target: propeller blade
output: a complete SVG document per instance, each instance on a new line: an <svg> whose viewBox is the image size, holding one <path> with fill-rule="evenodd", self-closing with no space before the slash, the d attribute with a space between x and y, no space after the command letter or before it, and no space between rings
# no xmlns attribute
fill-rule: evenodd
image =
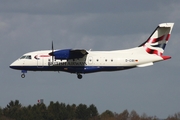
<svg viewBox="0 0 180 120"><path fill-rule="evenodd" d="M52 43L52 63L54 60L54 49L53 40Z"/></svg>
<svg viewBox="0 0 180 120"><path fill-rule="evenodd" d="M54 51L53 40L52 43L52 54Z"/></svg>
<svg viewBox="0 0 180 120"><path fill-rule="evenodd" d="M52 52L49 53L50 56L52 56L52 63L54 60L54 49L53 40L52 43L52 47L51 45Z"/></svg>

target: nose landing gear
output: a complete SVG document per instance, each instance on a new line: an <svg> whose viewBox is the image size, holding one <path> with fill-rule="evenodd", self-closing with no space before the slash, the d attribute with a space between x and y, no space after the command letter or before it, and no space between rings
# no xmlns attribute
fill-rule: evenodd
<svg viewBox="0 0 180 120"><path fill-rule="evenodd" d="M27 70L22 70L21 73L22 73L21 76L23 78L25 78L25 73L27 73Z"/></svg>
<svg viewBox="0 0 180 120"><path fill-rule="evenodd" d="M20 75L22 76L20 77L25 78L25 74L24 73Z"/></svg>

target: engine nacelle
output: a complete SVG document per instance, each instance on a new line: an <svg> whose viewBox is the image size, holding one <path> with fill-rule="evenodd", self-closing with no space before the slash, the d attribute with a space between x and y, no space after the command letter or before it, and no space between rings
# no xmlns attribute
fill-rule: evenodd
<svg viewBox="0 0 180 120"><path fill-rule="evenodd" d="M62 50L58 50L51 53L48 53L51 55L55 57L55 59L60 59L61 60L66 59L70 59L81 58L88 54L85 50L76 50L68 49L64 49Z"/></svg>
<svg viewBox="0 0 180 120"><path fill-rule="evenodd" d="M70 59L70 49L66 49L62 50L59 50L54 52L53 55L55 58L56 59Z"/></svg>

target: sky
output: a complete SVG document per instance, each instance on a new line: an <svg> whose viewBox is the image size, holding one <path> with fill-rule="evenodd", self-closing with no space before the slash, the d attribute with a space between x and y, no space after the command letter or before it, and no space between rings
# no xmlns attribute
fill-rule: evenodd
<svg viewBox="0 0 180 120"><path fill-rule="evenodd" d="M94 104L97 108L100 114L106 110L110 110L113 112L120 113L127 109L130 112L134 110L141 115L145 113L149 116L156 116L159 118L166 118L170 115L180 112L180 73L179 75L180 66L179 62L180 60L179 49L180 42L179 38L180 28L180 1L170 1L166 0L152 1L145 1L139 0L133 1L121 0L98 0L94 1L90 0L30 0L0 0L0 7L0 67L0 105L3 109L11 100L19 100L23 106L33 105L36 104L38 99L44 99L44 104L49 105L50 101L56 101L72 105L73 104L79 105L80 103L88 105ZM175 24L169 41L164 54L172 56L172 59L154 64L153 66L122 71L110 72L103 72L83 75L83 79L79 80L76 75L62 72L28 72L25 79L21 79L21 71L9 69L9 65L23 54L33 51L51 49L51 42L54 41L54 48L58 49L73 48L81 48L94 51L103 50L112 50L125 49L138 46L145 41L158 25L158 24L167 22L174 22Z"/></svg>

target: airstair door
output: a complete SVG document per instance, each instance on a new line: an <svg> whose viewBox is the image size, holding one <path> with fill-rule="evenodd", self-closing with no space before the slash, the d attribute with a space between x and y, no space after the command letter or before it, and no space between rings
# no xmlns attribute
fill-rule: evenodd
<svg viewBox="0 0 180 120"><path fill-rule="evenodd" d="M37 62L37 68L43 68L44 64L44 58L42 57L38 57Z"/></svg>

